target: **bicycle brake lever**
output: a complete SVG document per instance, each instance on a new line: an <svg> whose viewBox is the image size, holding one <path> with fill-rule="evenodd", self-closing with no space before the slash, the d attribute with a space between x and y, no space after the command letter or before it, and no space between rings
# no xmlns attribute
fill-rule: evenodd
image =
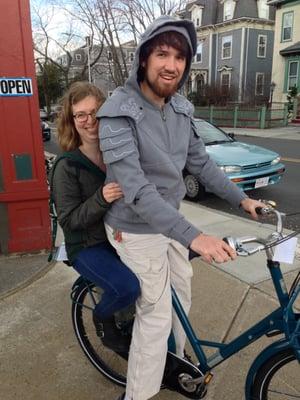
<svg viewBox="0 0 300 400"><path fill-rule="evenodd" d="M189 253L188 258L190 262L193 258L200 257L200 254L196 253L196 252L189 248Z"/></svg>
<svg viewBox="0 0 300 400"><path fill-rule="evenodd" d="M238 256L243 256L245 257L249 255L248 251L246 251L246 250L242 248L238 248L236 251L236 252Z"/></svg>
<svg viewBox="0 0 300 400"><path fill-rule="evenodd" d="M254 254L262 250L264 250L264 246L262 245L254 247L250 247L246 249L242 247L238 248L236 251L239 256L249 256Z"/></svg>

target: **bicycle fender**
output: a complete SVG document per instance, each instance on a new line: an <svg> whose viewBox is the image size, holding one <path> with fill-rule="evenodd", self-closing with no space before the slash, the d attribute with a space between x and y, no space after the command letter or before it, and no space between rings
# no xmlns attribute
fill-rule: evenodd
<svg viewBox="0 0 300 400"><path fill-rule="evenodd" d="M273 343L263 350L256 358L252 364L248 372L246 380L245 389L245 396L246 400L251 400L250 398L251 392L250 394L252 384L254 380L256 374L259 368L273 355L280 351L284 350L290 346L289 342L285 339L281 339Z"/></svg>
<svg viewBox="0 0 300 400"><path fill-rule="evenodd" d="M72 287L71 291L72 290L73 290L80 285L84 283L85 285L86 283L86 285L90 283L90 281L89 281L82 276L79 276L73 284Z"/></svg>

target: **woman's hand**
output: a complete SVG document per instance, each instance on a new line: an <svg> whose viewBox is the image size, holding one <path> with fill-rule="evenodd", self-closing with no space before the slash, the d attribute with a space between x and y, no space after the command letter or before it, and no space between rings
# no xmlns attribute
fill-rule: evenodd
<svg viewBox="0 0 300 400"><path fill-rule="evenodd" d="M111 183L105 184L102 189L102 193L104 198L107 203L111 203L116 200L124 196L123 195L122 191L118 183L112 182Z"/></svg>

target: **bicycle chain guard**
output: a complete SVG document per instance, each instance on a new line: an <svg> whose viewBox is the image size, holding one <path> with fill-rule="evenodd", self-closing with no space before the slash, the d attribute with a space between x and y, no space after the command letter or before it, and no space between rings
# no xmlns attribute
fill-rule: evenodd
<svg viewBox="0 0 300 400"><path fill-rule="evenodd" d="M163 385L169 389L177 392L191 399L203 399L207 392L207 383L206 377L202 371L194 365L188 361L179 357L175 353L168 352L167 357L165 370L163 380Z"/></svg>

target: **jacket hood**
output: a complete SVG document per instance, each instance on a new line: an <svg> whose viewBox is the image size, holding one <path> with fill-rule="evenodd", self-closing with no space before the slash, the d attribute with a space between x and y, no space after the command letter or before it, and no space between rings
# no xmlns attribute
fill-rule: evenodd
<svg viewBox="0 0 300 400"><path fill-rule="evenodd" d="M156 36L164 32L171 31L175 31L183 35L186 39L188 43L190 50L190 55L187 60L187 64L182 78L179 84L178 88L182 87L184 83L188 77L192 61L192 59L196 53L197 45L197 40L196 31L193 22L188 20L181 19L177 19L173 17L169 16L161 16L152 22L152 23L146 30L143 34L135 52L135 56L130 75L125 84L125 86L134 86L136 89L138 86L138 71L140 66L139 62L139 58L141 49L145 44Z"/></svg>

